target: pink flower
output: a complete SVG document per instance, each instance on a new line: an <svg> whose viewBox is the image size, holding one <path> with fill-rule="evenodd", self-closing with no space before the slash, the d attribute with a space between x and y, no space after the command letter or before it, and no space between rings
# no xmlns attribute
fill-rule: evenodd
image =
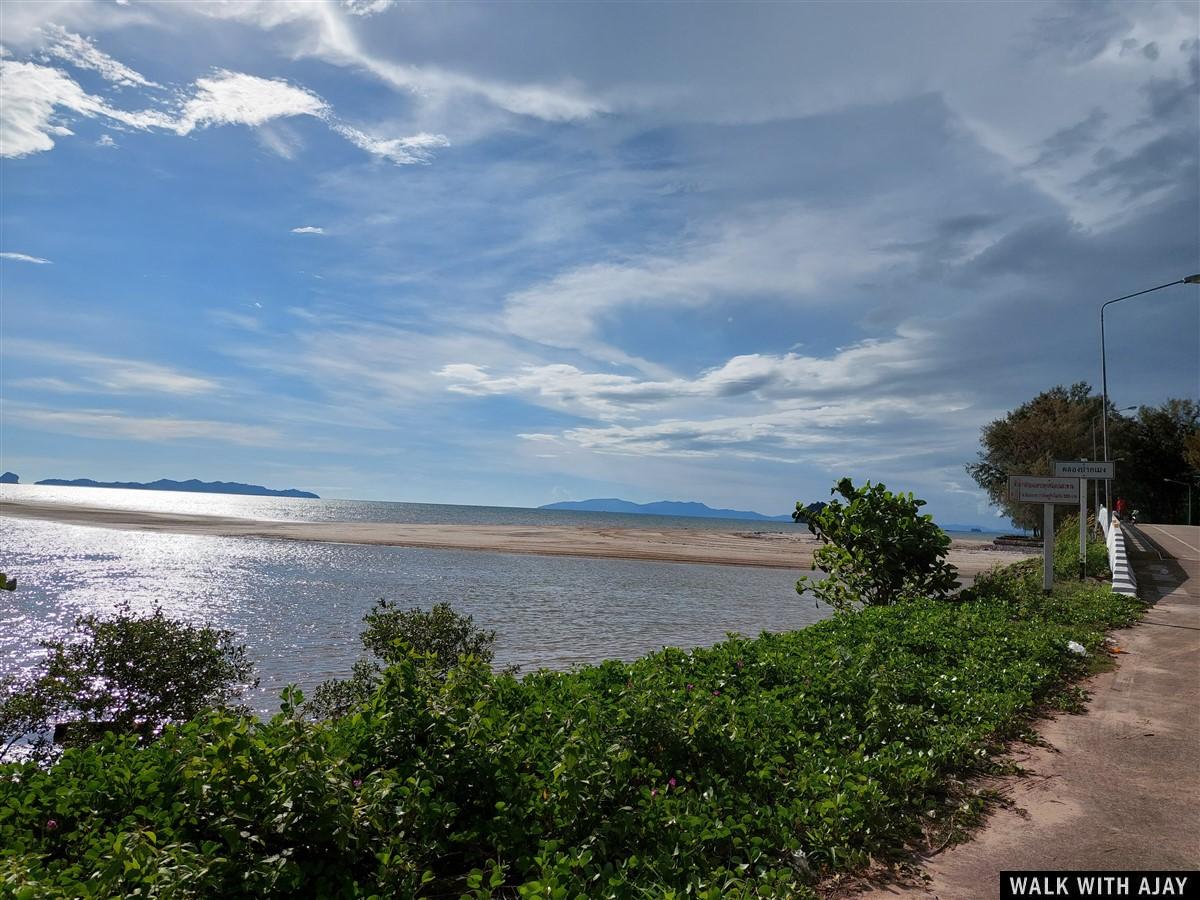
<svg viewBox="0 0 1200 900"><path fill-rule="evenodd" d="M58 822L54 819L48 819L46 823L46 828L50 831L54 831L58 829Z"/></svg>
<svg viewBox="0 0 1200 900"><path fill-rule="evenodd" d="M657 796L657 789L652 789L651 792L651 797L653 798Z"/></svg>
<svg viewBox="0 0 1200 900"><path fill-rule="evenodd" d="M720 691L715 689L712 693L713 696L720 696Z"/></svg>
<svg viewBox="0 0 1200 900"><path fill-rule="evenodd" d="M352 781L352 786L356 789L361 788L362 784L362 780L357 778Z"/></svg>
<svg viewBox="0 0 1200 900"><path fill-rule="evenodd" d="M676 779L673 777L669 779L668 783L669 787L675 788L677 783Z"/></svg>
<svg viewBox="0 0 1200 900"><path fill-rule="evenodd" d="M689 691L693 690L694 686L691 682L686 685L686 689Z"/></svg>

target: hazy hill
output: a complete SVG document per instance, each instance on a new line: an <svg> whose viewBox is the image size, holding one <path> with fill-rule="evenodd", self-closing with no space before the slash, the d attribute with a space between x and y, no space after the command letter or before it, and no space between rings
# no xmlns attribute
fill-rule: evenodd
<svg viewBox="0 0 1200 900"><path fill-rule="evenodd" d="M100 482L89 479L45 479L35 483L39 485L64 486L191 492L319 499L317 494L296 489L276 490L257 485L228 482L203 482L196 479L181 481L162 479L148 483L124 482Z"/></svg>
<svg viewBox="0 0 1200 900"><path fill-rule="evenodd" d="M770 516L751 511L727 509L715 509L698 502L664 501L641 504L615 498L605 498L580 501L566 501L543 505L539 509L588 511L710 518L722 518L782 522L792 522L791 515Z"/></svg>

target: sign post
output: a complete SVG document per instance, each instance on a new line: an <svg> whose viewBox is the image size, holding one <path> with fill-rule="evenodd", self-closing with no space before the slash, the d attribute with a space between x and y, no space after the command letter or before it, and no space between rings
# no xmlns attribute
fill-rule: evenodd
<svg viewBox="0 0 1200 900"><path fill-rule="evenodd" d="M1081 583L1086 576L1087 542L1087 490L1088 478L1079 478L1079 575Z"/></svg>
<svg viewBox="0 0 1200 900"><path fill-rule="evenodd" d="M1115 461L1089 461L1085 459L1077 461L1054 461L1054 476L1074 477L1079 479L1079 552L1080 580L1086 576L1086 528L1087 506L1086 488L1088 480L1112 480L1115 475Z"/></svg>
<svg viewBox="0 0 1200 900"><path fill-rule="evenodd" d="M1043 590L1048 593L1052 589L1053 581L1054 518L1055 504L1072 505L1078 502L1081 490L1079 477L1052 476L1008 476L1009 498L1017 502L1043 503Z"/></svg>

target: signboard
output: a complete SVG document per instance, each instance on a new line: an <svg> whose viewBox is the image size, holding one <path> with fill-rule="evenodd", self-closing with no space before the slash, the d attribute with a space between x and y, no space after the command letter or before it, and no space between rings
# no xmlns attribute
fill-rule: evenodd
<svg viewBox="0 0 1200 900"><path fill-rule="evenodd" d="M1093 480L1111 480L1115 478L1115 461L1054 461L1054 475Z"/></svg>
<svg viewBox="0 0 1200 900"><path fill-rule="evenodd" d="M1052 504L1078 504L1080 493L1080 479L1076 477L1042 476L1008 476L1008 491L1010 499L1017 502Z"/></svg>

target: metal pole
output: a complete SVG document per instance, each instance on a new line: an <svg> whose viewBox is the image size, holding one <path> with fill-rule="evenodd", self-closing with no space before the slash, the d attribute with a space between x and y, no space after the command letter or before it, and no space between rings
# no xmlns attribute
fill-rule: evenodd
<svg viewBox="0 0 1200 900"><path fill-rule="evenodd" d="M1053 581L1054 543L1054 503L1043 503L1043 540L1044 548L1043 571L1043 589L1045 593L1051 593Z"/></svg>
<svg viewBox="0 0 1200 900"><path fill-rule="evenodd" d="M1099 519L1100 512L1099 495L1099 479L1094 480L1094 505L1098 528L1100 524ZM1093 419L1091 430L1092 430L1093 446L1093 455L1092 459L1096 459L1097 448L1095 426L1096 420Z"/></svg>
<svg viewBox="0 0 1200 900"><path fill-rule="evenodd" d="M1084 580L1086 576L1087 542L1087 525L1086 521L1087 501L1087 478L1080 478L1079 483L1079 563L1080 581Z"/></svg>
<svg viewBox="0 0 1200 900"><path fill-rule="evenodd" d="M1109 462L1109 449L1107 431L1107 412L1108 404L1106 366L1104 312L1107 302L1101 306L1100 324L1101 328L1102 362L1102 409L1103 461ZM1105 514L1106 520L1105 524L1106 532L1111 520L1111 512L1110 481L1105 478Z"/></svg>

